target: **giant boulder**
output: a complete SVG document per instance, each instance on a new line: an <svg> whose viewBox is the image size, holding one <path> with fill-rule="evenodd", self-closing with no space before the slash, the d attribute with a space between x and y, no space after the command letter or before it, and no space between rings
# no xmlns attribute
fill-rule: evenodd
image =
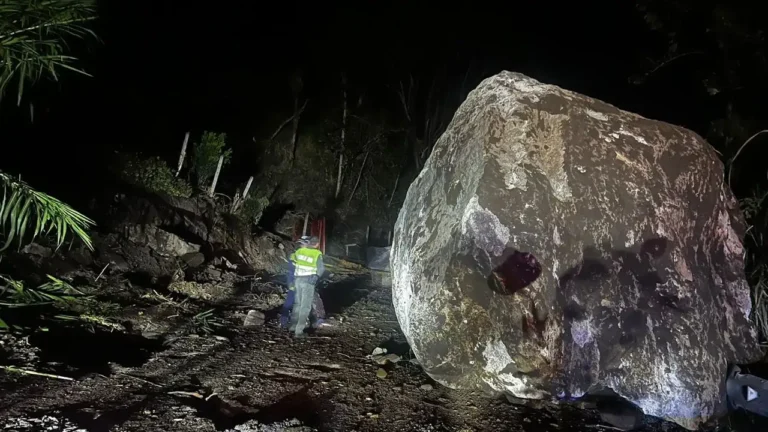
<svg viewBox="0 0 768 432"><path fill-rule="evenodd" d="M690 429L723 412L726 362L750 362L761 356L751 318L750 290L745 280L742 239L746 229L735 198L723 182L723 166L712 147L689 130L622 111L610 105L515 73L505 72L485 80L468 97L437 144L422 172L410 187L396 225L391 258L394 302L398 320L419 361L436 381L453 388L479 388L529 399L575 399L594 392L612 391L640 407L645 414L665 418Z"/></svg>

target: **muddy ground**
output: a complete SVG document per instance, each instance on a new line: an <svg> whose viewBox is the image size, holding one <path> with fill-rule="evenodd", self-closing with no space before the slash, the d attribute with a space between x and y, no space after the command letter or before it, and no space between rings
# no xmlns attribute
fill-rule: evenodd
<svg viewBox="0 0 768 432"><path fill-rule="evenodd" d="M11 431L212 431L216 430L277 431L601 431L616 430L602 422L595 411L541 404L535 407L511 404L507 399L447 389L432 381L413 358L395 319L390 290L373 284L364 277L333 283L321 291L333 326L302 340L295 340L277 326L276 308L281 298L278 284L261 283L273 287L271 293L254 283L224 304L211 305L152 287L127 286L104 290L98 297L106 304L120 306L111 322L122 322L110 331L108 322L91 325L52 320L42 329L30 327L2 336L2 364L62 376L57 378L28 375L0 369L0 429ZM263 310L266 322L249 328L242 325L249 309ZM649 418L648 431L679 431L678 427ZM188 317L210 308L213 312L190 328ZM370 355L377 349L391 355L392 362ZM114 279L106 285L121 286Z"/></svg>

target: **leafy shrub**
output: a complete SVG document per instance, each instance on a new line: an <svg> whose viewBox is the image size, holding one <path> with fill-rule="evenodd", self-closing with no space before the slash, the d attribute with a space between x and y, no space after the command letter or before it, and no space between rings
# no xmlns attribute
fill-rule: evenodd
<svg viewBox="0 0 768 432"><path fill-rule="evenodd" d="M173 196L189 198L192 195L193 189L185 180L175 177L173 172L163 160L159 157L152 157L144 159L137 155L129 155L124 157L121 166L120 175L127 182L146 189L150 191L164 193Z"/></svg>
<svg viewBox="0 0 768 432"><path fill-rule="evenodd" d="M245 200L239 215L246 223L257 225L262 217L264 211L270 203L267 197L262 196L260 197L250 197Z"/></svg>
<svg viewBox="0 0 768 432"><path fill-rule="evenodd" d="M203 187L209 184L215 174L219 158L224 155L223 165L225 165L230 161L232 150L226 148L226 133L217 133L205 131L202 135L200 142L194 144L192 160L192 169L196 177L198 187Z"/></svg>

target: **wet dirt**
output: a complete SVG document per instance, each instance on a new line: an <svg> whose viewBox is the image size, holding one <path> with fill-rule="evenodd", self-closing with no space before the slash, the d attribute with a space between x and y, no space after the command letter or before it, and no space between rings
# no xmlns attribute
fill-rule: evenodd
<svg viewBox="0 0 768 432"><path fill-rule="evenodd" d="M0 425L3 430L138 431L215 431L228 430L259 431L537 431L611 431L595 411L539 403L537 408L512 404L503 398L445 388L431 380L412 357L396 320L389 289L359 283L333 286L324 296L328 310L333 312L330 327L303 339L294 339L276 325L275 310L267 311L267 321L262 327L242 328L242 317L252 305L248 296L235 300L221 314L228 325L217 335L200 336L175 334L154 340L125 334L58 328L34 334L24 342L37 353L36 370L66 374L72 381L0 372ZM396 363L377 364L370 356L377 347L402 358ZM651 419L642 430L675 432L683 429ZM351 291L348 296L342 296L342 289Z"/></svg>

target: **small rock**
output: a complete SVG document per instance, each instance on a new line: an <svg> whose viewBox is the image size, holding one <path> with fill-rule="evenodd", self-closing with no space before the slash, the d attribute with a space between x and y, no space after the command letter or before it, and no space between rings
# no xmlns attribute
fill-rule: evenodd
<svg viewBox="0 0 768 432"><path fill-rule="evenodd" d="M181 256L181 260L188 266L192 268L200 267L205 261L205 257L202 253L198 252L191 252Z"/></svg>
<svg viewBox="0 0 768 432"><path fill-rule="evenodd" d="M210 268L205 269L204 274L205 277L209 280L220 280L222 276L222 272L218 269L212 268L208 267Z"/></svg>
<svg viewBox="0 0 768 432"><path fill-rule="evenodd" d="M386 354L387 352L386 348L385 348L378 347L374 349L371 355L373 356Z"/></svg>
<svg viewBox="0 0 768 432"><path fill-rule="evenodd" d="M381 379L382 379L386 378L388 374L387 373L384 369L379 368L376 373L377 377Z"/></svg>
<svg viewBox="0 0 768 432"><path fill-rule="evenodd" d="M434 387L430 384L423 384L420 388L425 391L432 391Z"/></svg>
<svg viewBox="0 0 768 432"><path fill-rule="evenodd" d="M30 243L23 247L22 252L25 254L40 256L40 257L47 258L51 257L53 253L52 249L44 246L42 246L36 243Z"/></svg>
<svg viewBox="0 0 768 432"><path fill-rule="evenodd" d="M399 355L393 354L387 354L385 355L373 355L372 358L377 364L383 365L389 362L393 363L397 363L401 358Z"/></svg>
<svg viewBox="0 0 768 432"><path fill-rule="evenodd" d="M387 354L384 358L390 362L392 363L396 363L400 361L401 360L401 356L391 353L393 354Z"/></svg>
<svg viewBox="0 0 768 432"><path fill-rule="evenodd" d="M251 327L260 326L265 323L265 315L261 312L254 310L250 310L247 315L244 321L244 327Z"/></svg>

